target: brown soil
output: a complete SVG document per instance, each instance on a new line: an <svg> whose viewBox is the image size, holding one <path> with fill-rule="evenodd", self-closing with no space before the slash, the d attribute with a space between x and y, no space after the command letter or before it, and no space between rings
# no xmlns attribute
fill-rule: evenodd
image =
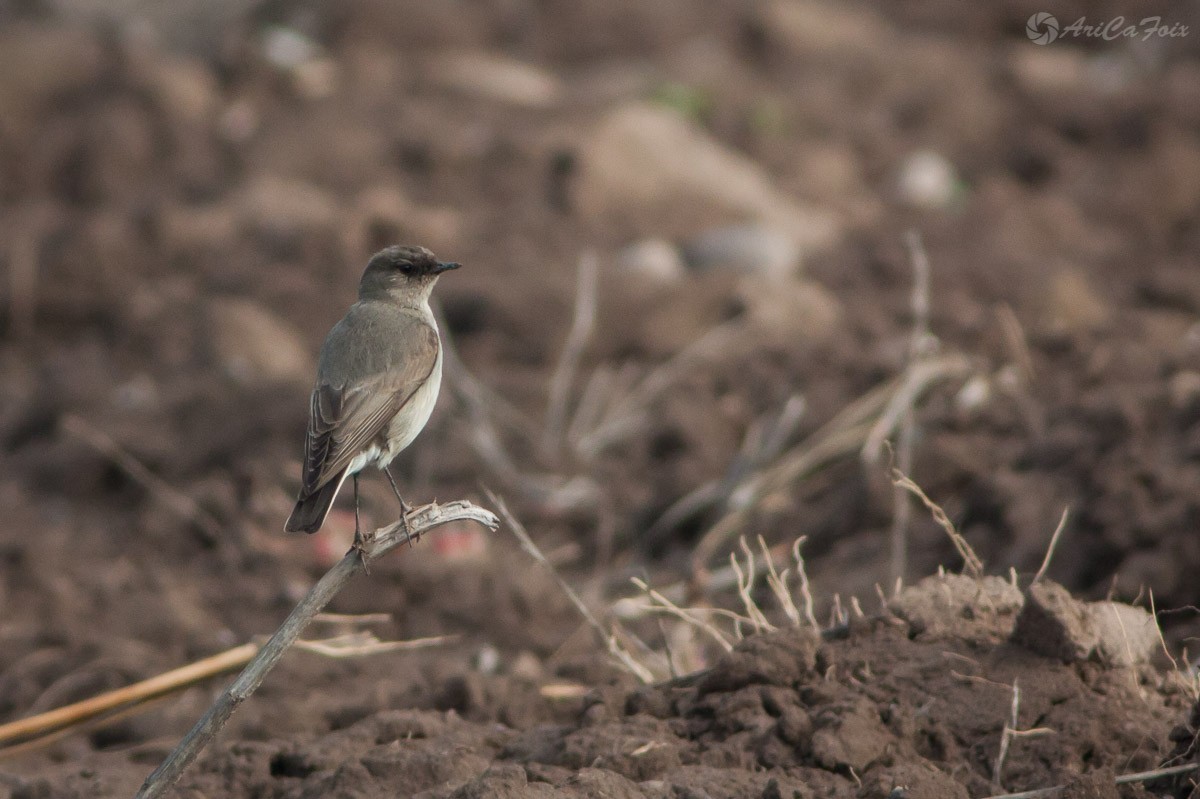
<svg viewBox="0 0 1200 799"><path fill-rule="evenodd" d="M314 352L350 300L365 257L383 242L416 241L467 265L439 285L448 331L467 370L540 426L551 374L570 324L576 262L589 249L601 260L600 312L582 370L641 376L722 323L734 334L654 396L645 425L586 459L541 451L519 425L500 425L500 441L520 473L586 477L587 496L544 490L479 455L478 422L455 385L400 467L412 499L479 497L480 482L500 487L547 553L599 610L628 594L631 574L661 585L689 576L690 557L716 513L647 535L673 501L727 471L749 430L798 393L808 404L790 446L904 368L910 353L912 268L903 235L921 230L933 267L929 325L937 352L964 355L968 371L934 386L918 406L913 477L949 514L993 573L1033 574L1064 506L1073 510L1048 574L1080 598L1153 599L1172 649L1200 630L1194 577L1200 558L1200 13L1185 2L1154 10L1192 34L1159 40L1029 42L1024 25L1040 4L714 2L617 0L543 4L408 2L178 4L169 14L35 1L0 6L0 444L0 723L142 679L269 632L345 544L353 519L344 505L321 535L297 540L280 532L296 484ZM1121 667L1099 648L1067 655L1008 639L1015 609L954 607L946 624L882 609L819 644L795 632L748 639L702 674L645 689L611 663L557 586L503 534L483 542L465 530L391 557L335 601L338 613L391 613L381 637L461 636L443 648L342 661L292 653L186 779L188 796L890 796L987 796L1015 681L1021 688L1019 726L1052 732L1014 739L999 783L1010 791L1074 781L1071 795L1109 796L1108 775L1155 767L1186 742L1187 699L1169 665ZM784 549L802 533L820 618L853 595L869 606L889 577L887 533L895 506L882 469L850 455L758 503L741 531ZM207 705L218 685L205 685L132 717L0 762L0 799L129 794ZM737 244L769 265L782 235L804 266L786 278L741 272L708 236L752 219L777 233ZM910 580L961 563L938 526L916 511L908 551ZM664 239L682 274L656 278L621 264L642 240ZM927 150L954 167L922 195L902 178ZM1053 8L1060 22L1139 15L1116 3ZM366 515L381 523L395 513L385 481L364 481ZM584 697L550 698L557 684L585 687ZM727 591L688 600L739 607ZM708 568L724 565L733 538L718 544Z"/></svg>

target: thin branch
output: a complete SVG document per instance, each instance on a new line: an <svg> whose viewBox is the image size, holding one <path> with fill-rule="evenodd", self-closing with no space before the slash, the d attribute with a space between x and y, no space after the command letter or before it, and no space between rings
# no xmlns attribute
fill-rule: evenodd
<svg viewBox="0 0 1200 799"><path fill-rule="evenodd" d="M406 518L373 532L364 552L351 550L314 585L234 682L215 702L170 755L147 779L135 799L151 799L162 796L179 778L186 767L217 734L240 704L251 695L308 624L353 577L367 570L367 564L402 544L413 540L435 527L454 521L473 521L495 531L500 522L494 514L465 501L455 501L444 505L430 504L414 510Z"/></svg>

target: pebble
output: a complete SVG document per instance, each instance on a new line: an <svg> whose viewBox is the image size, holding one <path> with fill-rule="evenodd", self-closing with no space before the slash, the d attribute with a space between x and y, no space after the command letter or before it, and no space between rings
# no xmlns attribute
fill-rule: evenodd
<svg viewBox="0 0 1200 799"><path fill-rule="evenodd" d="M687 271L683 256L673 244L661 238L649 238L635 242L619 252L615 258L618 269L647 278L659 284L670 284L678 282L687 276Z"/></svg>
<svg viewBox="0 0 1200 799"><path fill-rule="evenodd" d="M699 272L726 270L738 273L756 274L775 279L781 279L794 276L800 267L800 250L792 239L779 231L765 226L752 224L728 226L707 230L684 242L681 248L684 260L689 267Z"/></svg>
<svg viewBox="0 0 1200 799"><path fill-rule="evenodd" d="M472 51L441 54L432 60L425 77L434 84L480 99L494 101L525 108L548 108L560 102L566 91L557 77L535 66L500 55Z"/></svg>
<svg viewBox="0 0 1200 799"><path fill-rule="evenodd" d="M932 209L940 209L949 206L954 200L961 184L956 170L952 163L941 154L931 150L919 150L908 157L901 166L897 182L897 188L900 198L910 206Z"/></svg>
<svg viewBox="0 0 1200 799"><path fill-rule="evenodd" d="M837 237L840 228L832 214L802 204L780 192L761 167L710 137L705 131L670 110L642 103L621 105L598 123L580 148L581 169L575 188L578 207L586 214L627 218L635 223L653 216L677 227L680 234L690 233L698 216L720 216L730 223L759 222L786 234L801 254L830 245Z"/></svg>

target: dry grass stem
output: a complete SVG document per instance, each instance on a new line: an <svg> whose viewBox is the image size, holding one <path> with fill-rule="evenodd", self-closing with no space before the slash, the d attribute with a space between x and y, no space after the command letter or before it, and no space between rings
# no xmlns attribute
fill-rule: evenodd
<svg viewBox="0 0 1200 799"><path fill-rule="evenodd" d="M801 552L802 546L806 539L804 535L794 541L792 548L792 556L796 566L805 617L814 631L820 629L815 616L815 608L811 588L806 569L806 565Z"/></svg>
<svg viewBox="0 0 1200 799"><path fill-rule="evenodd" d="M1035 584L1044 577L1050 565L1058 543L1061 536L1065 528L1069 517L1070 508L1068 505L1064 509L1057 526L1050 540L1043 560L1038 570L1032 579L1031 584Z"/></svg>
<svg viewBox="0 0 1200 799"><path fill-rule="evenodd" d="M1117 776L1114 781L1114 785L1121 785L1152 781L1156 779L1187 774L1200 769L1200 764L1193 763L1184 765L1161 768L1152 770L1121 775ZM1042 799L1063 791L1068 786L1062 785L1058 785L1043 788L1020 792L995 795L985 799Z"/></svg>
<svg viewBox="0 0 1200 799"><path fill-rule="evenodd" d="M1011 742L1014 730L1019 728L1020 689L1018 682L1015 678L1011 686L1012 698L1010 713L1010 718L1005 724L1002 731L998 754L994 767L992 781L994 785L1002 787L1001 775Z"/></svg>
<svg viewBox="0 0 1200 799"><path fill-rule="evenodd" d="M654 676L650 669L636 660L618 641L615 630L611 632L605 630L591 610L555 568L536 545L523 526L509 510L507 506L499 496L488 489L487 495L493 503L524 551L548 571L587 623L595 630L607 647L611 655L615 658L628 670L644 683L649 684L654 681Z"/></svg>
<svg viewBox="0 0 1200 799"><path fill-rule="evenodd" d="M927 508L936 522L941 526L951 540L964 563L964 568L968 575L977 579L983 575L983 564L970 545L956 528L943 509L929 498L919 486L908 477L893 468L893 479L896 484L902 486L919 499Z"/></svg>
<svg viewBox="0 0 1200 799"><path fill-rule="evenodd" d="M892 394L867 435L862 448L862 456L868 464L880 463L885 447L883 443L894 435L904 417L931 386L943 380L960 377L969 371L969 362L964 356L957 354L948 354L937 357L924 357L912 364L901 376L899 385Z"/></svg>
<svg viewBox="0 0 1200 799"><path fill-rule="evenodd" d="M630 580L664 611L676 617L702 631L710 637L726 651L732 651L733 643L716 627L693 612L683 609L660 593L649 586L645 581L635 577ZM735 623L739 618L733 613Z"/></svg>
<svg viewBox="0 0 1200 799"><path fill-rule="evenodd" d="M773 558L764 538L760 535L756 538L767 570L767 582L781 608L794 627L801 627L802 623L799 610L796 606L787 584L790 570L785 568L782 573L778 572L775 566Z"/></svg>
<svg viewBox="0 0 1200 799"><path fill-rule="evenodd" d="M754 626L756 634L775 630L774 626L767 620L761 609L752 597L752 590L757 570L754 556L752 551L747 544L744 537L740 537L739 542L746 564L745 574L739 565L736 553L730 553L730 564L738 579L737 590L746 611L746 618Z"/></svg>
<svg viewBox="0 0 1200 799"><path fill-rule="evenodd" d="M738 492L739 500L700 537L693 554L693 568L700 571L726 542L743 529L749 512L764 498L784 490L836 459L864 450L868 438L881 415L904 389L907 396L916 397L937 380L962 373L967 367L966 360L959 356L944 356L925 361L914 378L899 377L873 389L857 399L814 433L744 481ZM906 385L917 386L916 390L905 389ZM891 433L890 427L881 442Z"/></svg>
<svg viewBox="0 0 1200 799"><path fill-rule="evenodd" d="M353 658L402 651L410 651L434 647L457 640L459 636L451 635L396 641L381 640L370 634L354 633L329 639L309 641L305 640L297 640L294 645L296 648L330 658L338 659Z"/></svg>
<svg viewBox="0 0 1200 799"><path fill-rule="evenodd" d="M545 424L541 444L543 454L553 461L560 457L565 438L571 390L585 349L594 330L598 303L598 259L595 253L588 251L579 258L576 295L572 324L558 362L550 380Z"/></svg>
<svg viewBox="0 0 1200 799"><path fill-rule="evenodd" d="M577 456L587 461L614 444L643 429L647 422L650 404L664 391L676 382L697 360L728 350L744 332L740 324L727 322L711 330L648 373L610 405L603 417L593 429L579 436L576 446Z"/></svg>
<svg viewBox="0 0 1200 799"><path fill-rule="evenodd" d="M773 419L760 418L748 427L737 456L732 460L723 477L703 484L674 502L660 516L644 534L645 540L651 545L661 540L685 522L714 508L722 510L747 508L753 493L747 490L747 483L759 471L775 459L795 434L807 406L803 396L791 395Z"/></svg>

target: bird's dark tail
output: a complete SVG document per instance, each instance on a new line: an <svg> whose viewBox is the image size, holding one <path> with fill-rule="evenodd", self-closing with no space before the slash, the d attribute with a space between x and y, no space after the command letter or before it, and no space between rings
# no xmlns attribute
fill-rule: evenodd
<svg viewBox="0 0 1200 799"><path fill-rule="evenodd" d="M306 496L301 495L285 525L286 532L296 532L315 533L321 528L328 514L346 476L344 472L327 482L315 492Z"/></svg>

